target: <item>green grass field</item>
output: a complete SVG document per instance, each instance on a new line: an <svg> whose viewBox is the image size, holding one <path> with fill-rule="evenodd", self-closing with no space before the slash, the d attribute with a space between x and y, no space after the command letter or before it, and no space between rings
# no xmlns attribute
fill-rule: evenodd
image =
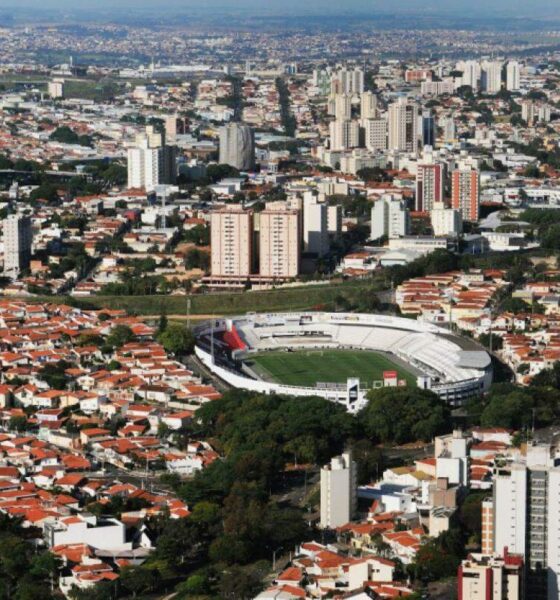
<svg viewBox="0 0 560 600"><path fill-rule="evenodd" d="M416 386L416 376L396 364L385 355L375 352L348 350L318 350L310 351L302 350L294 352L267 352L251 356L249 363L256 372L265 378L282 384L314 387L316 382L345 383L348 377L359 377L362 387L371 387L372 381L381 380L384 370L397 370L400 379L406 379L408 386Z"/></svg>

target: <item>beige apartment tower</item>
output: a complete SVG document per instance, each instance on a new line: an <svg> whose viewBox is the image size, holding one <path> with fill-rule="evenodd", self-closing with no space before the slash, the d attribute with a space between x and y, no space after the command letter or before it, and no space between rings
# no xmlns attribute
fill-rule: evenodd
<svg viewBox="0 0 560 600"><path fill-rule="evenodd" d="M216 277L247 277L252 273L253 253L253 211L245 210L239 205L231 205L211 212L211 276Z"/></svg>
<svg viewBox="0 0 560 600"><path fill-rule="evenodd" d="M259 272L262 277L281 278L281 279L298 277L300 266L300 255L301 225L300 211L296 209L267 207L260 215L260 240Z"/></svg>

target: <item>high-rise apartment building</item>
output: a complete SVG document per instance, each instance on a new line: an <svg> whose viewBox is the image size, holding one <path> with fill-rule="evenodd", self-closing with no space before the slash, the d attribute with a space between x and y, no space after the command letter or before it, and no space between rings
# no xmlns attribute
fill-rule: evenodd
<svg viewBox="0 0 560 600"><path fill-rule="evenodd" d="M522 119L530 126L534 126L539 122L548 123L551 119L551 110L549 105L528 100L524 100L521 104L522 109L521 114Z"/></svg>
<svg viewBox="0 0 560 600"><path fill-rule="evenodd" d="M330 146L331 150L338 151L359 147L360 143L360 129L358 121L336 119L329 124L330 138Z"/></svg>
<svg viewBox="0 0 560 600"><path fill-rule="evenodd" d="M305 192L303 200L303 248L304 252L321 257L327 253L329 249L328 212L328 207L326 203L318 201L317 197L310 192Z"/></svg>
<svg viewBox="0 0 560 600"><path fill-rule="evenodd" d="M429 164L421 164L417 166L416 189L416 197L415 210L421 212L427 212L431 211L435 204L443 202L444 196L444 168L442 164L438 163L431 163Z"/></svg>
<svg viewBox="0 0 560 600"><path fill-rule="evenodd" d="M433 113L429 110L425 110L422 112L421 125L421 143L422 147L430 146L431 147L435 147L436 132L435 123L435 119Z"/></svg>
<svg viewBox="0 0 560 600"><path fill-rule="evenodd" d="M378 114L378 108L377 95L370 91L368 91L361 94L360 103L360 117L362 121L369 119L373 119L377 118Z"/></svg>
<svg viewBox="0 0 560 600"><path fill-rule="evenodd" d="M321 469L320 484L320 528L335 528L350 522L356 510L357 494L356 466L349 451L339 456L333 457L330 463Z"/></svg>
<svg viewBox="0 0 560 600"><path fill-rule="evenodd" d="M334 115L337 120L350 120L352 113L352 96L348 94L338 94L334 96Z"/></svg>
<svg viewBox="0 0 560 600"><path fill-rule="evenodd" d="M250 171L254 169L255 157L254 130L250 127L246 125L238 123L230 123L220 129L219 134L220 149L219 152L219 163L229 165L241 171Z"/></svg>
<svg viewBox="0 0 560 600"><path fill-rule="evenodd" d="M482 90L490 94L496 94L502 89L502 70L503 66L502 62L496 61L486 61L482 63L481 84Z"/></svg>
<svg viewBox="0 0 560 600"><path fill-rule="evenodd" d="M462 216L463 220L472 221L478 220L479 215L480 193L480 175L478 170L474 169L457 169L452 174L452 208L460 211Z"/></svg>
<svg viewBox="0 0 560 600"><path fill-rule="evenodd" d="M364 73L362 69L356 68L352 70L342 69L334 74L331 80L331 92L334 93L353 94L351 95L361 94L364 90Z"/></svg>
<svg viewBox="0 0 560 600"><path fill-rule="evenodd" d="M259 214L260 223L259 240L259 274L264 277L283 278L292 278L298 276L300 267L301 233L300 228L300 210L291 209L286 206L267 208Z"/></svg>
<svg viewBox="0 0 560 600"><path fill-rule="evenodd" d="M476 61L470 60L468 61L462 61L456 64L456 70L462 72L461 85L464 86L468 86L477 92L480 87L481 73L481 65Z"/></svg>
<svg viewBox="0 0 560 600"><path fill-rule="evenodd" d="M365 145L368 150L373 151L385 151L387 148L387 120L384 118L377 118L375 119L369 119L363 122L365 134Z"/></svg>
<svg viewBox="0 0 560 600"><path fill-rule="evenodd" d="M526 462L516 462L497 470L494 479L492 504L493 532L493 549L497 554L507 548L510 552L523 555L526 567L526 597L532 600L557 600L560 596L560 469L551 455L551 448L545 444L528 447Z"/></svg>
<svg viewBox="0 0 560 600"><path fill-rule="evenodd" d="M406 98L402 97L388 106L388 149L392 151L406 152L416 154L418 147L418 109L416 104L408 101Z"/></svg>
<svg viewBox="0 0 560 600"><path fill-rule="evenodd" d="M374 202L371 212L371 239L376 240L382 237L387 236L390 240L408 235L410 231L410 215L406 204L403 200L387 195Z"/></svg>
<svg viewBox="0 0 560 600"><path fill-rule="evenodd" d="M506 68L506 89L509 91L516 92L520 90L521 84L521 71L520 64L516 61L509 61Z"/></svg>
<svg viewBox="0 0 560 600"><path fill-rule="evenodd" d="M239 205L230 205L223 208L212 211L211 216L211 275L218 277L226 276L231 277L247 277L252 273L253 267L253 212L245 209Z"/></svg>
<svg viewBox="0 0 560 600"><path fill-rule="evenodd" d="M9 215L3 222L4 258L4 274L8 277L17 278L21 271L28 268L30 264L33 237L32 232L31 221L29 217L17 215Z"/></svg>
<svg viewBox="0 0 560 600"><path fill-rule="evenodd" d="M143 189L147 191L153 191L158 185L175 183L177 171L176 160L176 147L166 145L165 135L155 130L154 126L147 126L145 132L137 136L133 147L128 149L128 188Z"/></svg>

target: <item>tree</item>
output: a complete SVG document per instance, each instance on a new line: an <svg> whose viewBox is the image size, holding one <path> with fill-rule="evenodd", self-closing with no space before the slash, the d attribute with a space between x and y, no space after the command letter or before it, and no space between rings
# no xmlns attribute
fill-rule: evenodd
<svg viewBox="0 0 560 600"><path fill-rule="evenodd" d="M64 360L61 360L56 363L47 363L39 372L39 378L48 383L50 388L62 390L66 388L69 382L69 378L66 373L66 370L72 367L72 364Z"/></svg>
<svg viewBox="0 0 560 600"><path fill-rule="evenodd" d="M464 550L464 541L459 531L455 528L450 528L449 530L440 534L437 538L431 539L424 543L418 550L412 570L416 578L425 582L436 581L455 575L462 558Z"/></svg>
<svg viewBox="0 0 560 600"><path fill-rule="evenodd" d="M192 575L185 581L178 585L175 589L179 599L184 598L188 598L192 596L201 596L209 593L211 589L210 582L208 581L208 577L203 574L198 573Z"/></svg>
<svg viewBox="0 0 560 600"><path fill-rule="evenodd" d="M15 431L19 432L26 431L30 426L27 417L23 416L13 416L9 418L8 427L9 431Z"/></svg>
<svg viewBox="0 0 560 600"><path fill-rule="evenodd" d="M86 146L92 146L92 137L85 135L79 135L73 130L67 126L61 126L56 129L50 136L51 140L66 144L76 144Z"/></svg>
<svg viewBox="0 0 560 600"><path fill-rule="evenodd" d="M132 597L136 598L138 594L152 591L157 588L157 580L158 578L157 571L150 569L144 566L138 567L125 567L121 570L120 581L125 588L132 593Z"/></svg>
<svg viewBox="0 0 560 600"><path fill-rule="evenodd" d="M430 391L413 388L385 388L369 391L369 403L360 414L366 433L375 441L380 442L401 444L418 440L429 441L436 435L447 432L451 429L450 412L447 406L437 395Z"/></svg>
<svg viewBox="0 0 560 600"><path fill-rule="evenodd" d="M59 202L58 190L56 186L50 183L43 183L31 192L29 196L30 201L45 200L50 204L54 204Z"/></svg>
<svg viewBox="0 0 560 600"><path fill-rule="evenodd" d="M192 330L181 324L172 323L167 325L166 329L158 335L158 340L164 347L166 351L178 355L183 355L192 353L194 348L195 339Z"/></svg>
<svg viewBox="0 0 560 600"><path fill-rule="evenodd" d="M533 387L551 387L556 389L560 389L560 362L556 361L550 369L545 369L540 372L532 378L531 385Z"/></svg>
<svg viewBox="0 0 560 600"><path fill-rule="evenodd" d="M189 269L200 269L204 271L208 270L210 263L208 252L206 252L197 248L192 248L187 251L185 258L185 266Z"/></svg>
<svg viewBox="0 0 560 600"><path fill-rule="evenodd" d="M115 326L107 337L106 340L106 344L114 348L119 348L128 343L132 342L136 337L130 327L126 325L119 324Z"/></svg>

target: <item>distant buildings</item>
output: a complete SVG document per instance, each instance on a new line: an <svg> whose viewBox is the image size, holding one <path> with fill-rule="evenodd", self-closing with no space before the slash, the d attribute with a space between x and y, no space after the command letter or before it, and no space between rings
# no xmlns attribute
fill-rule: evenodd
<svg viewBox="0 0 560 600"><path fill-rule="evenodd" d="M253 129L249 126L238 123L231 123L221 128L219 135L220 142L219 159L219 163L229 165L241 171L250 171L254 169L255 152L254 135Z"/></svg>
<svg viewBox="0 0 560 600"><path fill-rule="evenodd" d="M32 232L31 221L29 217L17 215L10 215L3 221L4 251L4 274L9 277L13 278L17 278L21 271L28 268L30 264L32 244L33 239Z"/></svg>
<svg viewBox="0 0 560 600"><path fill-rule="evenodd" d="M133 189L143 189L147 191L153 191L158 185L175 183L176 177L176 147L166 145L165 133L157 132L153 126L147 126L145 132L137 136L133 147L128 149L128 188Z"/></svg>
<svg viewBox="0 0 560 600"><path fill-rule="evenodd" d="M48 92L49 96L53 99L59 99L64 97L64 79L56 78L48 82Z"/></svg>
<svg viewBox="0 0 560 600"><path fill-rule="evenodd" d="M529 126L533 126L540 122L547 123L551 121L551 109L549 105L528 100L524 100L521 104L521 117Z"/></svg>
<svg viewBox="0 0 560 600"><path fill-rule="evenodd" d="M331 80L331 93L354 94L361 94L364 90L364 70L357 68L352 70L344 69L339 70L336 74L334 74Z"/></svg>
<svg viewBox="0 0 560 600"><path fill-rule="evenodd" d="M335 528L350 522L355 512L357 499L356 492L357 487L356 476L356 466L349 451L339 456L333 457L330 463L321 469L320 492L320 528Z"/></svg>

